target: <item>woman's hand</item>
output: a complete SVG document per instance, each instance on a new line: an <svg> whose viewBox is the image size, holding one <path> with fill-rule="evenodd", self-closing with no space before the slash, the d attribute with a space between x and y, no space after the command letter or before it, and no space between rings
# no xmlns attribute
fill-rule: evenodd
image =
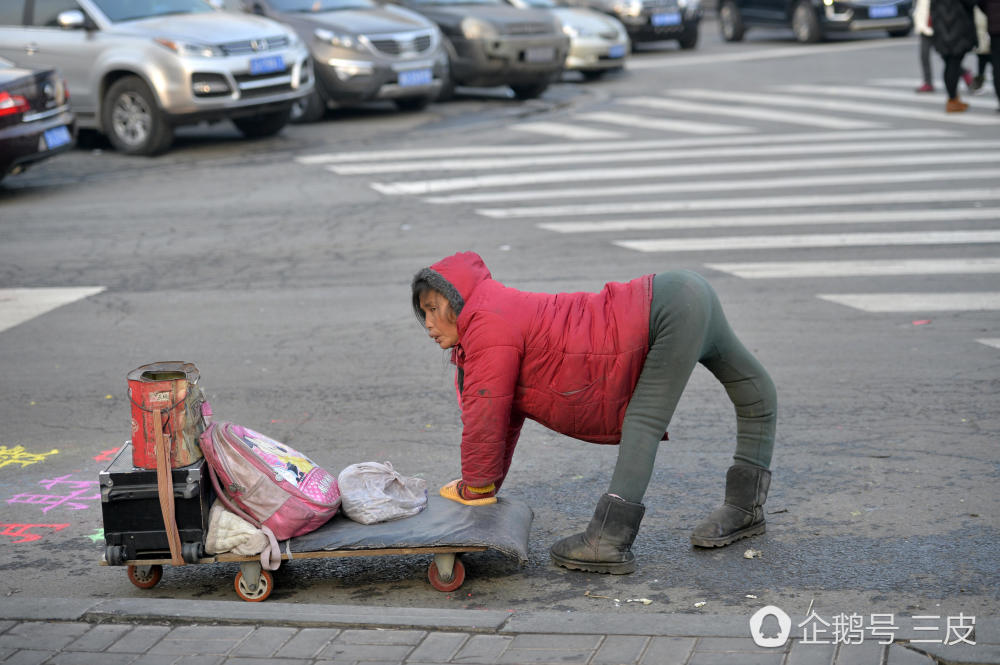
<svg viewBox="0 0 1000 665"><path fill-rule="evenodd" d="M489 494L480 498L465 498L468 496L475 497L477 493L470 491L461 479L456 479L443 486L439 491L440 495L446 498L465 505L475 506L492 504L497 502L497 499L492 488L488 490Z"/></svg>

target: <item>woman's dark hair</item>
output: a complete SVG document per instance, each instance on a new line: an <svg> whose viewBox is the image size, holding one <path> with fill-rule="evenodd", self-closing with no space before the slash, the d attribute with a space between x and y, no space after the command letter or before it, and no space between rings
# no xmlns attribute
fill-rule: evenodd
<svg viewBox="0 0 1000 665"><path fill-rule="evenodd" d="M425 320L425 315L420 306L420 300L427 293L433 291L439 293L449 302L451 316L456 320L464 305L464 300L455 287L436 271L430 268L424 268L415 275L411 284L412 304L415 315L422 325Z"/></svg>

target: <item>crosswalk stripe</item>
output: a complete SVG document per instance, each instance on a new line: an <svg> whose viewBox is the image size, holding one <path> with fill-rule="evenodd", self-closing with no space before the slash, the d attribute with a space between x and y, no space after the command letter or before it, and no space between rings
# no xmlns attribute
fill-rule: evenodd
<svg viewBox="0 0 1000 665"><path fill-rule="evenodd" d="M578 233L671 230L694 228L738 228L742 227L839 224L946 222L956 222L982 220L1000 221L1000 208L942 208L942 209L809 212L788 214L732 215L658 218L594 221L548 222L536 224L539 228L560 233Z"/></svg>
<svg viewBox="0 0 1000 665"><path fill-rule="evenodd" d="M986 338L982 339L976 339L977 342L991 347L1000 349L1000 338Z"/></svg>
<svg viewBox="0 0 1000 665"><path fill-rule="evenodd" d="M812 95L829 95L839 97L856 97L894 101L902 101L920 104L929 104L943 109L943 100L940 96L930 95L919 95L912 92L906 92L895 90L886 90L873 87L859 86L826 86L798 84L778 86L780 89L795 93L804 93Z"/></svg>
<svg viewBox="0 0 1000 665"><path fill-rule="evenodd" d="M341 175L349 175L446 170L487 170L520 169L564 164L609 163L661 161L676 161L681 159L704 160L726 157L759 157L783 155L810 155L855 153L920 152L944 151L953 153L965 148L981 150L1000 148L1000 140L953 139L938 141L868 141L822 144L824 143L701 148L673 150L668 154L660 150L543 155L526 157L437 159L376 163L329 165L324 168Z"/></svg>
<svg viewBox="0 0 1000 665"><path fill-rule="evenodd" d="M648 140L546 143L541 144L489 145L459 146L448 148L428 148L321 153L294 157L296 162L305 165L317 165L344 162L423 159L438 157L524 155L634 150L667 150L681 148L766 144L854 141L873 139L939 139L957 136L956 131L938 128L922 130L862 130L848 134L832 134L828 132L800 132L776 135L757 135L714 137L694 137Z"/></svg>
<svg viewBox="0 0 1000 665"><path fill-rule="evenodd" d="M836 248L850 247L968 244L1000 243L1000 231L982 231L900 232L890 233L858 233L790 235L738 236L699 238L676 238L614 241L617 246L642 252L674 252L767 249Z"/></svg>
<svg viewBox="0 0 1000 665"><path fill-rule="evenodd" d="M59 307L103 292L105 287L92 287L46 288L14 288L0 289L0 332L4 331Z"/></svg>
<svg viewBox="0 0 1000 665"><path fill-rule="evenodd" d="M711 210L727 210L751 208L776 208L830 206L850 206L880 204L903 204L966 201L1000 200L1000 188L928 190L892 192L855 192L844 194L805 195L657 201L620 201L592 204L537 206L509 208L489 208L477 209L476 213L487 217L509 219L520 218L656 212Z"/></svg>
<svg viewBox="0 0 1000 665"><path fill-rule="evenodd" d="M620 132L582 127L566 123L547 122L540 121L536 122L521 123L510 126L514 130L578 140L607 139L623 138L628 135Z"/></svg>
<svg viewBox="0 0 1000 665"><path fill-rule="evenodd" d="M581 121L605 123L629 127L636 127L664 131L697 134L729 134L750 132L750 128L734 125L722 125L718 124L669 118L654 118L647 116L608 111L576 114L576 118Z"/></svg>
<svg viewBox="0 0 1000 665"><path fill-rule="evenodd" d="M918 87L919 80L915 78L878 78L867 80L867 84L878 86L885 86L901 88L908 88L912 91Z"/></svg>
<svg viewBox="0 0 1000 665"><path fill-rule="evenodd" d="M392 195L413 194L429 194L439 192L496 187L510 187L568 182L589 182L597 180L633 180L644 178L688 177L728 175L750 173L754 174L784 171L827 170L839 169L952 164L1000 163L1000 151L976 151L962 152L960 148L946 153L834 157L721 163L683 164L631 167L627 169L589 168L543 171L527 173L509 173L388 182L373 182L369 186L384 194ZM678 160L677 151L670 156Z"/></svg>
<svg viewBox="0 0 1000 665"><path fill-rule="evenodd" d="M817 294L821 299L868 312L879 313L940 311L987 311L1000 310L1000 292L911 293L897 293L835 294Z"/></svg>
<svg viewBox="0 0 1000 665"><path fill-rule="evenodd" d="M752 106L730 106L706 104L656 97L630 97L617 100L617 103L653 109L710 115L719 115L804 125L839 130L869 128L882 126L878 123L781 110L772 107Z"/></svg>
<svg viewBox="0 0 1000 665"><path fill-rule="evenodd" d="M764 94L698 89L684 89L671 92L675 96L720 101L769 104L783 106L795 106L858 114L871 114L892 117L900 117L968 125L997 125L997 119L991 116L971 114L946 114L943 109L936 111L906 108L898 105L868 103L852 100L828 99L771 93Z"/></svg>
<svg viewBox="0 0 1000 665"><path fill-rule="evenodd" d="M707 263L705 267L734 275L743 279L778 279L797 278L886 276L979 274L1000 273L1000 258L966 258L962 259L902 259L868 260L801 261L723 263Z"/></svg>
<svg viewBox="0 0 1000 665"><path fill-rule="evenodd" d="M874 49L899 46L898 40L865 40L851 44L840 42L828 45L812 45L807 49L802 49L795 46L746 51L705 54L683 54L671 53L665 57L646 57L631 59L628 64L628 70L655 69L678 67L687 69L701 65L733 62L742 63L750 61L780 58L794 58L798 59L823 56L829 53L841 54L849 51Z"/></svg>
<svg viewBox="0 0 1000 665"><path fill-rule="evenodd" d="M997 180L1000 176L1000 169L981 168L906 172L871 172L779 178L774 177L739 180L719 180L661 183L605 187L521 190L498 192L486 192L425 198L425 201L438 204L464 202L488 202L568 198L574 199L642 194L660 194L680 192L698 192L777 189L811 187L830 187L854 184L866 185L929 182L940 182L948 180Z"/></svg>

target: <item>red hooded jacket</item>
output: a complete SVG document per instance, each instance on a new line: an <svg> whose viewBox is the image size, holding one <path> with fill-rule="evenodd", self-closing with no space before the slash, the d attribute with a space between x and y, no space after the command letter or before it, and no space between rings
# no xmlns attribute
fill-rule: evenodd
<svg viewBox="0 0 1000 665"><path fill-rule="evenodd" d="M563 434L594 443L617 444L620 440L624 415L648 352L652 274L624 283L609 283L598 293L545 294L519 291L495 281L479 255L467 251L444 259L431 267L456 289L465 302L457 319L458 339L452 357L459 370L463 431L461 447L463 480L471 486L501 485L508 469L525 417Z"/></svg>

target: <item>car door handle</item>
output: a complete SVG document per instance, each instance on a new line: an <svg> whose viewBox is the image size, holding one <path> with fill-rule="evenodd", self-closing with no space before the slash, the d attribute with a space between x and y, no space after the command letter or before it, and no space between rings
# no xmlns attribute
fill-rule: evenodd
<svg viewBox="0 0 1000 665"><path fill-rule="evenodd" d="M30 56L36 54L38 50L38 46L37 43L29 43L25 48L25 53Z"/></svg>

